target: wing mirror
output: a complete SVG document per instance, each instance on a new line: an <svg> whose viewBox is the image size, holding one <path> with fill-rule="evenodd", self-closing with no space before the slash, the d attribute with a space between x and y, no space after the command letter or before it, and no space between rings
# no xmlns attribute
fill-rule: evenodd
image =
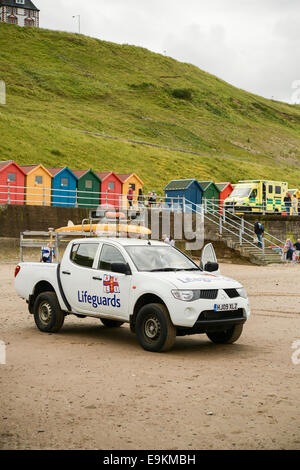
<svg viewBox="0 0 300 470"><path fill-rule="evenodd" d="M111 262L111 271L115 273L126 274L124 275L129 275L131 274L131 270L128 264L128 263L117 262L113 262L112 264Z"/></svg>
<svg viewBox="0 0 300 470"><path fill-rule="evenodd" d="M218 271L219 267L219 264L215 262L208 261L205 266L204 269L205 271L209 272L213 272Z"/></svg>

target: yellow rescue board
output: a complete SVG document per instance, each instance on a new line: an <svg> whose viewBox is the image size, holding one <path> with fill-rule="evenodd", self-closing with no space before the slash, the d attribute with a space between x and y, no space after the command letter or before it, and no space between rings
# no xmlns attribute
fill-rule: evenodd
<svg viewBox="0 0 300 470"><path fill-rule="evenodd" d="M135 233L140 234L147 235L151 234L151 230L145 227L136 225L118 224L84 224L82 225L77 225L62 227L54 231L59 232L102 232L118 232Z"/></svg>

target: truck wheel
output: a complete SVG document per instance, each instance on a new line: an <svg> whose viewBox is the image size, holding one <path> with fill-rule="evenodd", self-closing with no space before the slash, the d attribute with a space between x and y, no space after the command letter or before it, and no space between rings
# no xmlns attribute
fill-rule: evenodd
<svg viewBox="0 0 300 470"><path fill-rule="evenodd" d="M45 292L38 295L34 303L34 318L36 325L40 331L53 333L58 332L63 325L65 316L60 307L58 301L56 294L53 292Z"/></svg>
<svg viewBox="0 0 300 470"><path fill-rule="evenodd" d="M100 318L100 319L104 326L108 327L109 328L113 328L120 327L125 322L114 320L113 320L105 318Z"/></svg>
<svg viewBox="0 0 300 470"><path fill-rule="evenodd" d="M240 337L243 330L243 324L239 324L234 326L229 329L222 331L211 332L207 332L207 335L209 339L213 342L217 344L231 344L238 340L239 336Z"/></svg>
<svg viewBox="0 0 300 470"><path fill-rule="evenodd" d="M174 343L176 335L176 329L172 323L167 308L162 304L151 303L141 308L137 315L135 329L138 340L141 346L146 350L154 352L161 352L171 349Z"/></svg>

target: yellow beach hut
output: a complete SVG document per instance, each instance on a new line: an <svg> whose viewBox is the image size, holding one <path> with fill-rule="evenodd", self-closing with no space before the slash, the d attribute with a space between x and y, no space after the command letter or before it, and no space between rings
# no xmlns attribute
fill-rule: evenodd
<svg viewBox="0 0 300 470"><path fill-rule="evenodd" d="M133 205L137 206L137 202L139 194L141 193L143 186L143 181L134 173L130 173L132 174L118 174L118 177L121 179L122 183L122 193L123 205L127 207L128 203L126 204L129 187L131 186L133 190Z"/></svg>
<svg viewBox="0 0 300 470"><path fill-rule="evenodd" d="M28 205L44 205L51 206L51 191L52 175L43 165L39 164L40 165L26 165L21 167L25 174L25 203Z"/></svg>

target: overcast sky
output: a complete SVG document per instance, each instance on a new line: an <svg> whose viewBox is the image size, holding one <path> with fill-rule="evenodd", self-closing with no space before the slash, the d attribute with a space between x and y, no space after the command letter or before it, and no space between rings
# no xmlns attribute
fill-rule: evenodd
<svg viewBox="0 0 300 470"><path fill-rule="evenodd" d="M78 32L78 21L71 16L80 14L82 34L113 42L137 45L182 61L191 63L206 71L215 75L236 86L263 96L289 102L300 102L300 0L112 0L32 0L40 10L40 27L68 31Z"/></svg>

